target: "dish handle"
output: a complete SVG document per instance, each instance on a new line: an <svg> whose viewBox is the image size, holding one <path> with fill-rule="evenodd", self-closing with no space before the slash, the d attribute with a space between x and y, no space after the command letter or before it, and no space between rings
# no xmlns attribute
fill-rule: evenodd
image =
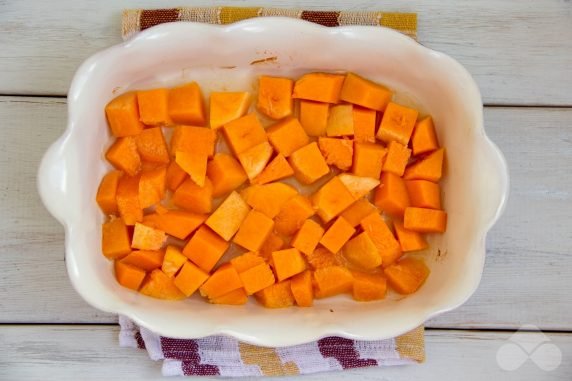
<svg viewBox="0 0 572 381"><path fill-rule="evenodd" d="M488 154L483 155L485 172L489 174L486 185L488 189L487 194L490 198L486 204L490 206L484 216L485 220L486 231L488 231L498 220L504 211L508 200L510 184L508 164L503 154L497 145L487 138L489 150Z"/></svg>

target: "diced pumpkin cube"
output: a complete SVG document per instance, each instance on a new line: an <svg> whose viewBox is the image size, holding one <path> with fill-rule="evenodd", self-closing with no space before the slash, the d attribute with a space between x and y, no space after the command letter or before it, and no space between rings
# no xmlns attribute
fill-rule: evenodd
<svg viewBox="0 0 572 381"><path fill-rule="evenodd" d="M422 260L411 258L404 258L395 264L384 269L384 273L391 287L400 294L410 294L418 290L422 286L431 271L428 268Z"/></svg>
<svg viewBox="0 0 572 381"><path fill-rule="evenodd" d="M168 99L168 109L169 115L174 123L190 125L195 125L202 126L206 124L206 116L204 103L201 91L199 86L195 81L181 86L170 89Z"/></svg>
<svg viewBox="0 0 572 381"><path fill-rule="evenodd" d="M262 171L258 176L251 181L251 183L256 184L265 184L286 178L294 175L294 171L286 159L282 154L278 154Z"/></svg>
<svg viewBox="0 0 572 381"><path fill-rule="evenodd" d="M382 266L385 267L390 265L396 261L402 254L399 243L395 238L380 214L376 213L373 213L362 220L360 224L362 228L369 236L375 245L382 260Z"/></svg>
<svg viewBox="0 0 572 381"><path fill-rule="evenodd" d="M109 259L119 259L125 256L131 252L131 245L129 233L127 226L121 218L115 218L108 222L102 224L102 254Z"/></svg>
<svg viewBox="0 0 572 381"><path fill-rule="evenodd" d="M247 180L247 176L244 170L238 161L230 155L223 153L217 153L212 160L209 161L207 165L207 177L211 180L213 187L213 196L216 197L224 196L237 188Z"/></svg>
<svg viewBox="0 0 572 381"><path fill-rule="evenodd" d="M161 270L170 277L174 277L181 268L187 261L186 257L177 247L169 245L166 249L165 254L163 258L163 262L161 266Z"/></svg>
<svg viewBox="0 0 572 381"><path fill-rule="evenodd" d="M275 283L275 278L272 270L269 265L265 263L261 263L243 272L239 273L240 278L247 295L251 295L265 288L270 286Z"/></svg>
<svg viewBox="0 0 572 381"><path fill-rule="evenodd" d="M291 282L288 280L282 282L276 283L260 291L255 294L256 300L265 307L270 308L281 308L293 306L295 301L293 295L291 291Z"/></svg>
<svg viewBox="0 0 572 381"><path fill-rule="evenodd" d="M166 180L166 184L167 188L173 192L184 182L188 175L175 161L171 161L167 167Z"/></svg>
<svg viewBox="0 0 572 381"><path fill-rule="evenodd" d="M440 188L438 184L424 180L406 180L405 184L410 200L411 206L415 207L435 209L441 209Z"/></svg>
<svg viewBox="0 0 572 381"><path fill-rule="evenodd" d="M240 118L246 114L250 105L250 95L246 92L214 92L210 94L210 125L211 129L217 129L236 119Z"/></svg>
<svg viewBox="0 0 572 381"><path fill-rule="evenodd" d="M125 172L131 176L135 176L141 168L141 160L139 155L134 137L128 136L126 137L118 138L108 150L105 155L107 160L116 168Z"/></svg>
<svg viewBox="0 0 572 381"><path fill-rule="evenodd" d="M311 201L306 197L301 195L297 195L287 201L286 201L275 218L275 229L277 233L286 236L290 236L300 229L303 223L309 218L315 214Z"/></svg>
<svg viewBox="0 0 572 381"><path fill-rule="evenodd" d="M306 269L306 264L301 254L297 249L293 248L290 249L280 250L272 253L272 258L274 267L278 281L280 282L302 272Z"/></svg>
<svg viewBox="0 0 572 381"><path fill-rule="evenodd" d="M207 272L211 271L229 247L229 244L210 229L203 225L195 233L183 249L183 254L194 263Z"/></svg>
<svg viewBox="0 0 572 381"><path fill-rule="evenodd" d="M225 240L228 241L234 236L249 213L250 209L246 202L242 198L239 194L233 191L206 220L205 224L209 227Z"/></svg>
<svg viewBox="0 0 572 381"><path fill-rule="evenodd" d="M115 98L108 103L105 108L106 117L110 127L111 133L116 137L121 137L137 135L143 130L144 126L139 119L139 110L136 92L128 92Z"/></svg>
<svg viewBox="0 0 572 381"><path fill-rule="evenodd" d="M365 198L361 198L345 210L341 215L348 223L354 227L358 225L362 220L370 214L377 211L377 208L366 199Z"/></svg>
<svg viewBox="0 0 572 381"><path fill-rule="evenodd" d="M431 117L428 116L418 121L413 132L411 139L411 145L413 156L431 152L437 150L439 146L433 122Z"/></svg>
<svg viewBox="0 0 572 381"><path fill-rule="evenodd" d="M172 198L172 202L178 207L188 211L201 214L210 213L212 209L213 186L211 182L207 177L205 180L205 184L202 188L189 178L187 178L175 191Z"/></svg>
<svg viewBox="0 0 572 381"><path fill-rule="evenodd" d="M325 247L333 253L337 253L348 241L355 232L355 230L343 217L339 217L329 228L325 233L321 239L320 244Z"/></svg>
<svg viewBox="0 0 572 381"><path fill-rule="evenodd" d="M212 304L233 305L244 305L248 301L248 297L244 289L240 288L218 297L207 300Z"/></svg>
<svg viewBox="0 0 572 381"><path fill-rule="evenodd" d="M428 245L422 234L417 232L405 229L403 223L398 221L394 221L393 224L397 238L399 242L402 251L406 252L422 250L426 249Z"/></svg>
<svg viewBox="0 0 572 381"><path fill-rule="evenodd" d="M343 171L347 171L352 167L353 159L353 140L319 137L318 142L319 148L327 164L336 166L338 168Z"/></svg>
<svg viewBox="0 0 572 381"><path fill-rule="evenodd" d="M379 185L379 180L369 177L363 177L350 174L346 173L343 173L338 176L340 180L346 187L349 190L353 197L357 200L369 194L369 192Z"/></svg>
<svg viewBox="0 0 572 381"><path fill-rule="evenodd" d="M203 187L205 183L206 178L207 166L207 162L208 158L206 152L196 151L177 151L175 158L176 163L188 174L192 181L194 181L198 186Z"/></svg>
<svg viewBox="0 0 572 381"><path fill-rule="evenodd" d="M342 75L326 73L308 73L299 78L295 83L292 97L302 99L328 103L338 103L340 98L340 93L344 80L344 76Z"/></svg>
<svg viewBox="0 0 572 381"><path fill-rule="evenodd" d="M215 146L217 137L216 132L204 127L186 126L180 125L175 127L170 142L170 152L171 156L175 156L177 151L189 152L206 154L209 158L214 156Z"/></svg>
<svg viewBox="0 0 572 381"><path fill-rule="evenodd" d="M240 153L237 156L249 179L252 180L258 176L264 169L270 160L273 152L272 146L266 141L263 142Z"/></svg>
<svg viewBox="0 0 572 381"><path fill-rule="evenodd" d="M253 185L241 191L241 195L248 205L254 209L259 211L271 218L277 217L283 205L289 200L299 193L292 187L280 182L261 185Z"/></svg>
<svg viewBox="0 0 572 381"><path fill-rule="evenodd" d="M238 272L229 264L225 264L218 268L199 289L201 295L213 299L219 297L237 289L242 288L242 284Z"/></svg>
<svg viewBox="0 0 572 381"><path fill-rule="evenodd" d="M336 266L344 264L340 255L333 254L327 249L322 247L318 247L310 254L306 254L306 259L311 268L315 270L318 269L331 266Z"/></svg>
<svg viewBox="0 0 572 381"><path fill-rule="evenodd" d="M382 118L376 137L383 142L388 143L391 141L396 141L404 146L408 145L410 138L418 116L418 111L392 102L390 102L387 106Z"/></svg>
<svg viewBox="0 0 572 381"><path fill-rule="evenodd" d="M308 270L296 275L291 279L291 291L293 295L297 305L301 307L311 307L313 304L314 294L313 290L312 273Z"/></svg>
<svg viewBox="0 0 572 381"><path fill-rule="evenodd" d="M113 170L107 173L102 179L98 188L96 196L96 201L103 212L107 215L116 214L118 211L116 197L117 186L122 175L122 172Z"/></svg>
<svg viewBox="0 0 572 381"><path fill-rule="evenodd" d="M174 279L174 283L176 287L188 297L192 295L209 277L208 273L205 272L190 262L188 260L183 266L180 271L178 275Z"/></svg>
<svg viewBox="0 0 572 381"><path fill-rule="evenodd" d="M242 222L238 231L234 237L233 242L251 251L258 251L263 244L270 233L271 233L274 226L274 221L262 213L255 210L250 210L245 218Z"/></svg>
<svg viewBox="0 0 572 381"><path fill-rule="evenodd" d="M316 269L313 275L316 288L315 296L318 298L328 297L352 291L353 281L353 277L351 272L346 267L340 266L330 266Z"/></svg>
<svg viewBox="0 0 572 381"><path fill-rule="evenodd" d="M247 252L230 260L231 265L236 269L239 274L249 269L265 262L264 258L263 258L255 253L251 252Z"/></svg>
<svg viewBox="0 0 572 381"><path fill-rule="evenodd" d="M383 164L382 171L392 173L398 176L402 176L405 170L405 168L411 155L411 150L405 146L395 141L391 141L388 145L387 153Z"/></svg>
<svg viewBox="0 0 572 381"><path fill-rule="evenodd" d="M379 179L383 164L383 161L386 155L387 151L383 146L377 144L367 143L355 143L353 163L352 171L354 175L365 177L370 177L375 179Z"/></svg>
<svg viewBox="0 0 572 381"><path fill-rule="evenodd" d="M172 122L169 116L168 105L169 90L165 88L157 88L155 89L137 91L137 96L139 109L140 121L146 125L167 125L172 123Z"/></svg>
<svg viewBox="0 0 572 381"><path fill-rule="evenodd" d="M264 76L260 76L258 81L259 87L258 92L257 109L265 115L273 119L281 119L292 114L293 110L292 92L293 90L293 81L288 78Z"/></svg>
<svg viewBox="0 0 572 381"><path fill-rule="evenodd" d="M297 118L289 117L273 125L266 130L267 135L270 142L277 152L287 157L288 157L295 151L309 143L309 138Z"/></svg>
<svg viewBox="0 0 572 381"><path fill-rule="evenodd" d="M313 253L322 237L324 233L324 229L317 223L313 220L307 219L291 241L291 245L298 250L304 254L309 256Z"/></svg>
<svg viewBox="0 0 572 381"><path fill-rule="evenodd" d="M444 149L442 148L435 151L423 158L408 166L405 170L403 178L407 180L425 180L434 182L438 182L442 176L444 156Z"/></svg>
<svg viewBox="0 0 572 381"><path fill-rule="evenodd" d="M409 207L405 209L404 220L404 227L409 230L424 233L445 233L447 222L447 213L441 210L437 210L424 208Z"/></svg>
<svg viewBox="0 0 572 381"><path fill-rule="evenodd" d="M180 300L185 298L185 295L174 285L173 279L168 276L159 269L154 269L149 275L144 282L140 290L141 294L156 298L171 300Z"/></svg>
<svg viewBox="0 0 572 381"><path fill-rule="evenodd" d="M353 278L353 283L352 296L355 301L371 301L384 299L387 291L387 279L379 274L372 274L360 272L352 272Z"/></svg>
<svg viewBox="0 0 572 381"><path fill-rule="evenodd" d="M325 135L328 121L329 111L329 104L325 103L302 100L300 102L299 114L300 122L307 135L316 137Z"/></svg>
<svg viewBox="0 0 572 381"><path fill-rule="evenodd" d="M232 121L224 125L223 131L227 142L235 155L237 155L245 151L266 141L267 141L266 133L256 114L252 113Z"/></svg>
<svg viewBox="0 0 572 381"><path fill-rule="evenodd" d="M135 226L131 246L133 248L143 250L158 250L162 247L166 240L166 236L164 232L160 230L144 225L140 223L136 223Z"/></svg>
<svg viewBox="0 0 572 381"><path fill-rule="evenodd" d="M312 184L330 172L330 170L315 141L309 144L293 152L288 159L288 160L294 171L296 177L298 181L304 184Z"/></svg>
<svg viewBox="0 0 572 381"><path fill-rule="evenodd" d="M340 177L334 177L315 193L312 196L312 203L318 214L324 223L328 222L338 215L355 201L354 197L339 178Z"/></svg>
<svg viewBox="0 0 572 381"><path fill-rule="evenodd" d="M363 232L347 242L343 249L344 256L350 263L359 268L366 270L371 270L381 265L382 259L373 241L369 236L367 232Z"/></svg>
<svg viewBox="0 0 572 381"><path fill-rule="evenodd" d="M165 194L166 177L167 169L164 165L155 169L141 171L139 183L139 199L140 207L144 209L160 202L164 198Z"/></svg>
<svg viewBox="0 0 572 381"><path fill-rule="evenodd" d="M359 105L371 109L379 111L384 111L391 100L393 93L388 89L383 86L372 82L352 73L348 73L345 78L340 94L340 99L346 102Z"/></svg>
<svg viewBox="0 0 572 381"><path fill-rule="evenodd" d="M140 250L136 251L133 251L128 255L121 260L122 263L139 268L146 271L150 271L161 267L164 259L165 252L158 250Z"/></svg>
<svg viewBox="0 0 572 381"><path fill-rule="evenodd" d="M202 224L206 220L207 215L178 210L168 210L163 213L156 213L144 216L143 220L143 224L159 229L170 235L179 239L184 240Z"/></svg>
<svg viewBox="0 0 572 381"><path fill-rule="evenodd" d="M354 134L353 116L352 105L348 104L341 104L339 105L335 105L330 108L326 130L326 136L350 136Z"/></svg>
<svg viewBox="0 0 572 381"><path fill-rule="evenodd" d="M147 273L144 270L131 266L120 261L115 261L114 266L115 276L119 284L127 288L137 291L140 287Z"/></svg>
<svg viewBox="0 0 572 381"><path fill-rule="evenodd" d="M135 139L138 152L142 160L147 162L165 164L169 163L169 155L166 142L161 128L159 126L154 128L148 128L143 130Z"/></svg>
<svg viewBox="0 0 572 381"><path fill-rule="evenodd" d="M118 206L119 213L126 225L133 225L137 222L141 221L143 217L143 213L139 199L139 184L140 176L128 176L124 175L120 179L118 183L116 194L117 208Z"/></svg>
<svg viewBox="0 0 572 381"><path fill-rule="evenodd" d="M402 178L392 173L384 172L381 177L381 183L375 193L374 200L374 204L383 211L393 216L402 216L406 208L410 206L410 202L409 197L405 183Z"/></svg>
<svg viewBox="0 0 572 381"><path fill-rule="evenodd" d="M354 134L354 140L359 143L375 143L376 113L376 111L364 108L354 106L352 109L353 118Z"/></svg>
<svg viewBox="0 0 572 381"><path fill-rule="evenodd" d="M262 246L260 250L260 255L267 260L271 259L272 252L280 250L285 247L285 241L278 235L273 232L271 232Z"/></svg>

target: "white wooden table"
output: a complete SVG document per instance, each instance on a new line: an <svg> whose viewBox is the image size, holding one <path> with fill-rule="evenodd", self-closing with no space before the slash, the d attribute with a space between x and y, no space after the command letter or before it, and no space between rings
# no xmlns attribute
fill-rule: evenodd
<svg viewBox="0 0 572 381"><path fill-rule="evenodd" d="M410 1L330 0L321 4L319 0L233 1L182 0L144 1L28 1L0 1L0 380L56 379L61 380L92 379L143 380L160 379L160 364L150 361L143 351L118 348L116 317L91 308L72 290L64 266L63 229L43 208L36 192L36 171L43 152L64 130L66 122L66 91L74 71L85 58L101 49L120 42L120 12L122 7L164 7L180 5L261 5L281 7L412 11L419 12L419 39L422 44L451 55L467 67L479 84L484 98L486 130L506 155L511 171L511 197L505 214L489 235L486 267L480 289L463 307L427 322L427 361L424 365L382 369L365 369L327 375L331 379L409 380L414 379L443 380L448 379L571 380L572 374L572 3L568 0L518 1ZM529 332L523 337L528 344L544 336L556 346L556 351L537 351L533 356L542 367L530 360L514 371L502 369L519 354L497 356L498 350L508 343L514 331L531 324L544 332ZM560 365L551 371L542 370L550 365ZM304 378L322 380L324 374Z"/></svg>

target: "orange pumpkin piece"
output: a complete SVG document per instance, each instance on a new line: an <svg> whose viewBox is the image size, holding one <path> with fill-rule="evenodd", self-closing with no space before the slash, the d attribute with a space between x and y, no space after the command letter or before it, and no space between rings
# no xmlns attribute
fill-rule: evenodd
<svg viewBox="0 0 572 381"><path fill-rule="evenodd" d="M380 184L379 180L369 177L363 177L350 174L346 173L341 173L338 177L350 192L356 200L368 195L370 191Z"/></svg>
<svg viewBox="0 0 572 381"><path fill-rule="evenodd" d="M242 284L238 272L230 264L226 264L218 268L199 289L201 295L210 299L218 298L219 297L237 289L242 288Z"/></svg>
<svg viewBox="0 0 572 381"><path fill-rule="evenodd" d="M168 105L169 90L165 88L157 88L155 89L137 91L137 96L139 109L140 121L146 125L167 125L172 123L172 122L169 116Z"/></svg>
<svg viewBox="0 0 572 381"><path fill-rule="evenodd" d="M437 210L424 208L409 207L405 210L404 219L404 227L409 230L424 233L445 233L447 222L447 213L441 210Z"/></svg>
<svg viewBox="0 0 572 381"><path fill-rule="evenodd" d="M392 173L398 176L402 176L405 170L405 168L411 155L411 150L405 146L395 141L391 141L388 145L387 153L383 164L382 171Z"/></svg>
<svg viewBox="0 0 572 381"><path fill-rule="evenodd" d="M295 83L292 97L295 98L328 103L338 103L340 99L340 93L344 80L344 76L342 75L325 73L308 73L299 78Z"/></svg>
<svg viewBox="0 0 572 381"><path fill-rule="evenodd" d="M212 304L233 305L244 305L248 301L248 297L244 289L240 288L218 297L207 300Z"/></svg>
<svg viewBox="0 0 572 381"><path fill-rule="evenodd" d="M383 211L393 216L402 216L406 208L410 206L410 202L409 197L405 183L402 178L392 173L384 172L381 177L381 183L375 193L374 200L374 204Z"/></svg>
<svg viewBox="0 0 572 381"><path fill-rule="evenodd" d="M183 240L185 239L193 232L206 220L207 216L206 214L200 214L179 210L168 210L163 213L157 213L144 216L143 221L144 224L161 230L169 235L177 238ZM153 219L152 223L148 223L150 219Z"/></svg>
<svg viewBox="0 0 572 381"><path fill-rule="evenodd" d="M161 127L156 127L154 128L148 128L143 130L135 139L138 152L142 160L147 162L165 164L169 163L169 155L166 142Z"/></svg>
<svg viewBox="0 0 572 381"><path fill-rule="evenodd" d="M308 136L312 136L316 137L325 135L328 121L329 111L329 104L311 101L301 100L300 103L299 113L300 123Z"/></svg>
<svg viewBox="0 0 572 381"><path fill-rule="evenodd" d="M275 229L277 233L286 236L290 236L300 229L303 223L309 218L315 214L311 201L306 197L301 195L297 195L285 202L277 216L275 218Z"/></svg>
<svg viewBox="0 0 572 381"><path fill-rule="evenodd" d="M244 151L237 155L237 156L249 179L252 180L258 176L264 169L270 160L273 152L272 146L266 141Z"/></svg>
<svg viewBox="0 0 572 381"><path fill-rule="evenodd" d="M270 286L275 283L275 278L272 270L269 265L265 263L262 263L240 273L239 274L240 278L247 295L251 295L265 288Z"/></svg>
<svg viewBox="0 0 572 381"><path fill-rule="evenodd" d="M277 152L288 158L294 151L296 151L309 143L309 138L297 119L293 117L289 117L273 125L266 130L267 135L270 142Z"/></svg>
<svg viewBox="0 0 572 381"><path fill-rule="evenodd" d="M127 288L137 291L140 287L146 275L145 271L140 269L121 262L119 261L115 261L114 266L115 276L119 284Z"/></svg>
<svg viewBox="0 0 572 381"><path fill-rule="evenodd" d="M320 188L317 192L312 195L312 202L317 213L325 224L337 216L354 202L356 200L338 177L333 177L330 181Z"/></svg>
<svg viewBox="0 0 572 381"><path fill-rule="evenodd" d="M182 267L187 261L186 257L177 247L169 245L166 249L165 254L163 258L163 262L161 266L161 270L167 275L172 278L177 274Z"/></svg>
<svg viewBox="0 0 572 381"><path fill-rule="evenodd" d="M403 223L398 221L393 222L394 229L402 251L405 252L423 250L427 248L428 244L424 238L423 235L417 232L405 229Z"/></svg>
<svg viewBox="0 0 572 381"><path fill-rule="evenodd" d="M286 159L282 154L278 154L262 171L258 176L251 181L251 183L256 184L265 184L286 178L294 175L294 171Z"/></svg>
<svg viewBox="0 0 572 381"><path fill-rule="evenodd" d="M174 279L174 283L176 287L188 297L192 295L209 277L208 273L203 271L191 262L187 261L182 267L179 273Z"/></svg>
<svg viewBox="0 0 572 381"><path fill-rule="evenodd" d="M262 213L255 210L250 210L245 218L242 222L238 231L234 237L233 242L251 251L258 251L262 246L269 234L271 233L274 226L274 221Z"/></svg>
<svg viewBox="0 0 572 381"><path fill-rule="evenodd" d="M121 260L122 263L136 267L146 271L150 271L162 267L162 265L165 253L164 251L154 250L140 250L138 251L133 251L128 255Z"/></svg>
<svg viewBox="0 0 572 381"><path fill-rule="evenodd" d="M346 267L340 266L329 266L317 269L316 269L313 275L314 277L314 283L316 288L315 293L316 298L323 298L349 292L352 290L353 282L353 275Z"/></svg>
<svg viewBox="0 0 572 381"><path fill-rule="evenodd" d="M140 207L144 209L160 202L164 198L165 194L166 177L167 169L164 165L155 169L147 170L141 172L139 183L139 199Z"/></svg>
<svg viewBox="0 0 572 381"><path fill-rule="evenodd" d="M110 127L111 133L116 137L121 137L137 135L143 130L144 126L139 119L139 109L136 92L128 92L115 98L108 103L105 108L106 117Z"/></svg>
<svg viewBox="0 0 572 381"><path fill-rule="evenodd" d="M383 161L386 155L387 151L383 146L377 144L367 143L355 143L352 173L358 176L376 178L374 179L379 179L383 164Z"/></svg>
<svg viewBox="0 0 572 381"><path fill-rule="evenodd" d="M293 90L293 80L288 78L264 76L260 76L258 81L259 87L258 92L257 109L265 115L273 119L281 119L292 114L293 110L292 92Z"/></svg>
<svg viewBox="0 0 572 381"><path fill-rule="evenodd" d="M411 138L411 145L413 156L431 152L437 150L439 146L433 122L431 117L428 116L417 122Z"/></svg>
<svg viewBox="0 0 572 381"><path fill-rule="evenodd" d="M250 95L246 92L214 92L210 94L210 129L217 129L236 119L240 118L246 114L250 105Z"/></svg>
<svg viewBox="0 0 572 381"><path fill-rule="evenodd" d="M170 89L168 99L168 112L171 119L175 123L190 125L197 125L202 126L206 124L206 118L204 102L199 85L195 81L181 86Z"/></svg>
<svg viewBox="0 0 572 381"><path fill-rule="evenodd" d="M373 241L367 232L363 232L358 235L346 243L343 249L344 256L349 262L360 269L371 270L381 265L382 259Z"/></svg>
<svg viewBox="0 0 572 381"><path fill-rule="evenodd" d="M406 180L405 184L410 200L411 206L415 207L435 209L441 209L440 188L438 184L424 180Z"/></svg>
<svg viewBox="0 0 572 381"><path fill-rule="evenodd" d="M316 248L324 233L324 229L317 223L312 220L308 219L303 222L303 224L292 240L291 243L292 246L297 249L304 254L308 256L312 254Z"/></svg>
<svg viewBox="0 0 572 381"><path fill-rule="evenodd" d="M118 211L116 197L117 186L122 175L121 171L110 171L103 177L98 188L96 197L96 201L103 212L107 215L116 214Z"/></svg>
<svg viewBox="0 0 572 381"><path fill-rule="evenodd" d="M159 269L154 269L149 275L144 282L140 290L141 294L156 298L171 300L180 300L185 298L185 295L174 285L173 279L168 276Z"/></svg>
<svg viewBox="0 0 572 381"><path fill-rule="evenodd" d="M139 199L139 184L140 176L128 176L124 175L119 180L116 193L116 198L118 210L126 225L133 225L137 222L141 221L143 217L143 213Z"/></svg>
<svg viewBox="0 0 572 381"><path fill-rule="evenodd" d="M259 291L255 295L257 301L265 307L270 308L283 308L293 306L295 301L294 297L291 290L291 282L288 280L282 282L276 283Z"/></svg>
<svg viewBox="0 0 572 381"><path fill-rule="evenodd" d="M352 296L355 301L371 301L384 299L387 291L387 279L379 274L372 274L352 271L354 282L353 280Z"/></svg>
<svg viewBox="0 0 572 381"><path fill-rule="evenodd" d="M302 272L306 269L306 264L303 257L298 250L294 248L289 249L281 250L273 252L272 255L273 264L276 274L278 281L280 282Z"/></svg>
<svg viewBox="0 0 572 381"><path fill-rule="evenodd" d="M273 232L271 232L264 243L260 249L260 255L267 260L271 259L272 252L277 251L283 249L285 245L285 241L278 235Z"/></svg>
<svg viewBox="0 0 572 381"><path fill-rule="evenodd" d="M382 266L385 267L390 265L396 261L402 254L399 243L395 238L380 214L376 213L373 213L362 220L360 224L362 228L369 236L375 245L382 260Z"/></svg>
<svg viewBox="0 0 572 381"><path fill-rule="evenodd" d="M422 286L431 271L429 269L422 260L411 258L404 258L395 264L384 269L384 273L391 287L400 294L410 294L418 290Z"/></svg>
<svg viewBox="0 0 572 381"><path fill-rule="evenodd" d="M176 163L190 176L191 180L195 182L198 186L203 187L205 183L206 178L207 166L207 162L208 158L206 152L196 151L177 151L175 158Z"/></svg>
<svg viewBox="0 0 572 381"><path fill-rule="evenodd" d="M306 255L306 259L311 268L315 270L321 268L333 266L343 265L342 257L336 254L332 254L328 249L322 247L318 247L311 253Z"/></svg>
<svg viewBox="0 0 572 381"><path fill-rule="evenodd" d="M377 211L377 208L366 199L362 198L355 202L342 213L341 215L350 225L354 227L358 225L362 220L370 214Z"/></svg>
<svg viewBox="0 0 572 381"><path fill-rule="evenodd" d="M206 177L205 184L203 187L198 186L195 182L188 178L177 188L173 195L172 200L175 206L186 210L192 212L201 214L210 213L212 209L213 186L210 180Z"/></svg>
<svg viewBox="0 0 572 381"><path fill-rule="evenodd" d="M288 160L294 171L297 180L304 184L312 184L330 172L330 170L315 141L293 152L288 159Z"/></svg>
<svg viewBox="0 0 572 381"><path fill-rule="evenodd" d="M140 223L136 223L135 226L131 246L133 248L143 250L158 250L162 247L165 242L167 237L163 231L144 225Z"/></svg>
<svg viewBox="0 0 572 381"><path fill-rule="evenodd" d="M210 229L203 224L195 233L183 249L183 254L194 263L198 265L202 269L207 272L211 271L229 247L229 244Z"/></svg>
<svg viewBox="0 0 572 381"><path fill-rule="evenodd" d="M354 140L359 143L375 143L376 112L377 111L364 108L354 106L352 109L353 120L354 134Z"/></svg>
<svg viewBox="0 0 572 381"><path fill-rule="evenodd" d="M444 149L442 148L435 151L424 158L417 161L406 168L404 173L403 178L407 180L425 180L434 182L438 182L442 176L444 156Z"/></svg>
<svg viewBox="0 0 572 381"><path fill-rule="evenodd" d="M333 165L343 171L347 171L351 168L353 161L353 140L343 139L327 138L319 137L318 142L319 148L328 165Z"/></svg>
<svg viewBox="0 0 572 381"><path fill-rule="evenodd" d="M141 168L141 160L139 155L134 137L128 136L126 137L118 138L108 150L105 156L108 161L116 168L125 172L131 176L135 176Z"/></svg>
<svg viewBox="0 0 572 381"><path fill-rule="evenodd" d="M232 121L224 125L223 131L227 142L235 155L237 155L255 146L267 141L266 133L256 114L251 113L247 115Z"/></svg>
<svg viewBox="0 0 572 381"><path fill-rule="evenodd" d="M265 262L264 258L263 258L255 253L251 252L247 252L230 260L230 264L236 269L239 274L247 270Z"/></svg>
<svg viewBox="0 0 572 381"><path fill-rule="evenodd" d="M326 136L349 136L354 134L354 130L352 105L348 104L341 104L339 105L335 105L330 108L326 130Z"/></svg>
<svg viewBox="0 0 572 381"><path fill-rule="evenodd" d="M207 165L207 177L211 180L213 187L213 197L219 197L225 195L236 189L247 180L247 176L244 170L238 161L230 155L223 153L217 153L212 160L209 161Z"/></svg>
<svg viewBox="0 0 572 381"><path fill-rule="evenodd" d="M312 273L307 270L300 274L293 276L290 283L292 295L293 295L297 305L301 307L311 307L313 303L314 296L312 278Z"/></svg>
<svg viewBox="0 0 572 381"><path fill-rule="evenodd" d="M175 161L171 161L167 167L166 180L166 185L168 189L174 192L185 180L189 176Z"/></svg>
<svg viewBox="0 0 572 381"><path fill-rule="evenodd" d="M346 102L358 105L367 108L379 111L384 111L390 102L393 95L391 91L383 86L372 82L352 73L348 73L345 78L340 94L340 99Z"/></svg>
<svg viewBox="0 0 572 381"><path fill-rule="evenodd" d="M295 188L283 183L278 182L262 185L253 185L241 191L241 195L248 205L254 209L260 211L270 218L276 217L285 203L298 194Z"/></svg>
<svg viewBox="0 0 572 381"><path fill-rule="evenodd" d="M414 109L410 108L391 102L388 105L383 115L376 137L383 142L388 143L391 141L396 141L404 146L408 145L410 138L418 116L418 111Z"/></svg>
<svg viewBox="0 0 572 381"><path fill-rule="evenodd" d="M325 247L333 253L337 253L348 241L355 232L355 230L343 217L339 217L329 228L325 233L321 239L320 244Z"/></svg>
<svg viewBox="0 0 572 381"><path fill-rule="evenodd" d="M249 213L250 209L246 202L242 198L239 194L233 191L206 220L205 224L209 227L224 239L228 241L234 236Z"/></svg>
<svg viewBox="0 0 572 381"><path fill-rule="evenodd" d="M131 248L129 232L127 226L121 218L116 218L102 224L102 254L109 259L119 259L125 256L131 252Z"/></svg>
<svg viewBox="0 0 572 381"><path fill-rule="evenodd" d="M176 156L177 151L191 152L198 154L200 153L205 154L210 158L214 156L215 146L217 137L216 132L205 127L185 126L180 125L175 127L170 142L170 152L171 156Z"/></svg>

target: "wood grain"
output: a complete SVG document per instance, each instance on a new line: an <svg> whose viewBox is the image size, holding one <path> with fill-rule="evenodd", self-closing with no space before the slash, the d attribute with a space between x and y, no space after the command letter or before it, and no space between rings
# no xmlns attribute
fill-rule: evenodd
<svg viewBox="0 0 572 381"><path fill-rule="evenodd" d="M540 7L525 1L493 0L474 2L461 2L450 0L435 2L416 0L393 2L332 0L326 3L316 0L276 0L264 2L267 7L296 7L314 9L378 10L417 12L419 16L419 40L424 45L450 55L460 61L475 76L487 104L572 105L572 29L569 24L572 17L572 5L569 1L545 0ZM60 0L56 2L30 1L0 1L0 94L62 95L66 93L74 71L84 59L99 50L120 42L120 16L122 8L168 7L181 5L180 0L164 0L160 3L150 0L131 0L116 2ZM194 0L192 6L229 5L225 0ZM231 3L237 6L261 5L258 0L242 0Z"/></svg>

